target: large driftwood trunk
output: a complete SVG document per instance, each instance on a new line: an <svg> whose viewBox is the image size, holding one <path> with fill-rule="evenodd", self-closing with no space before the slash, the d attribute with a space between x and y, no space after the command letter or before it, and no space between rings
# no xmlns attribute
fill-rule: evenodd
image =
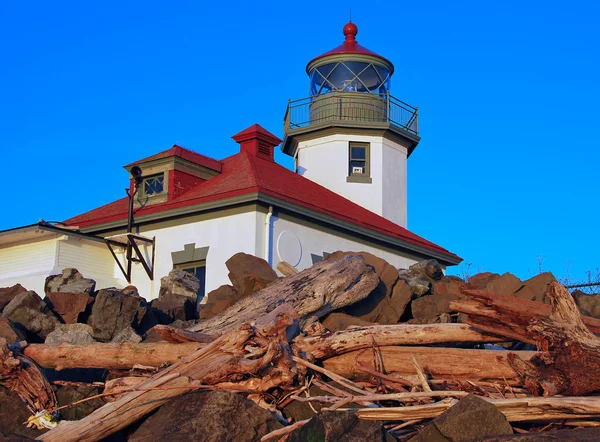
<svg viewBox="0 0 600 442"><path fill-rule="evenodd" d="M469 296L470 300L453 302L453 309L469 313L468 322L483 330L494 330L495 333L528 342L535 343L542 352L529 361L523 361L516 355L509 358L509 362L522 378L526 387L534 394L553 395L557 394L574 395L583 395L600 390L600 338L592 333L586 326L570 293L560 284L552 282L547 295L552 301L551 313L547 315L542 311L535 317L526 306L521 308L521 301L511 306L505 296L479 292L465 291L465 295Z"/></svg>
<svg viewBox="0 0 600 442"><path fill-rule="evenodd" d="M120 344L106 343L101 343L81 345L61 344L32 344L24 349L24 354L43 368L52 368L58 370L70 368L98 368L114 370L125 369L130 369L135 365L158 367L164 364L172 364L207 344L193 342L176 344L170 343L142 343L138 344L125 342Z"/></svg>
<svg viewBox="0 0 600 442"><path fill-rule="evenodd" d="M380 325L361 327L356 327L341 331L324 333L312 336L299 336L292 341L295 348L313 359L324 359L352 351L377 346L417 346L446 343L485 343L507 341L496 336L480 332L467 324L428 324L422 325L402 324L394 325Z"/></svg>
<svg viewBox="0 0 600 442"><path fill-rule="evenodd" d="M201 385L212 385L224 382L235 382L241 390L262 392L277 386L288 387L294 384L296 372L292 371L293 364L287 344L286 331L298 317L287 306L282 306L264 318L260 318L255 326L245 324L221 337L153 376L137 387L143 390L125 394L114 402L105 405L80 421L63 421L54 429L40 436L38 440L57 442L84 441L97 441L127 426L159 407L171 398L182 394Z"/></svg>
<svg viewBox="0 0 600 442"><path fill-rule="evenodd" d="M363 257L358 255L323 261L295 275L275 281L260 291L243 299L211 319L204 320L189 329L202 332L208 335L219 336L234 329L243 323L256 320L282 304L289 304L299 315L302 327L334 310L356 303L369 295L379 282L379 278L371 267L367 266Z"/></svg>
<svg viewBox="0 0 600 442"><path fill-rule="evenodd" d="M492 399L480 397L494 404L504 415L509 422L524 422L588 418L600 416L600 397L581 397L571 398L567 397L547 398L522 398ZM416 406L395 407L360 409L356 413L359 418L369 420L407 420L432 418L436 417L457 403L457 399L446 399L432 404Z"/></svg>
<svg viewBox="0 0 600 442"><path fill-rule="evenodd" d="M8 389L16 392L24 401L27 405L30 411L34 413L56 407L57 404L55 394L47 380L35 364L29 359L21 355L15 354L8 348L7 342L4 338L0 338L0 384Z"/></svg>
<svg viewBox="0 0 600 442"><path fill-rule="evenodd" d="M417 374L412 358L414 357L425 373L430 375L435 379L456 379L476 381L480 380L509 381L517 379L517 374L508 361L509 351L464 349L429 347L399 347L389 346L377 348L385 373L401 376L409 376ZM375 370L373 353L370 349L354 351L323 360L323 367L337 374L353 379L359 379L368 377L360 366ZM532 357L536 352L517 352L524 361Z"/></svg>

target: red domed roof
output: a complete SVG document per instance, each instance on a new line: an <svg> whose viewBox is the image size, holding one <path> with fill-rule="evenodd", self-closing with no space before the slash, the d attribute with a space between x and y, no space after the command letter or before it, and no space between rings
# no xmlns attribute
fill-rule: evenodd
<svg viewBox="0 0 600 442"><path fill-rule="evenodd" d="M356 36L358 33L358 27L351 21L344 26L343 31L345 36L345 40L343 44L323 54L312 59L307 65L307 71L309 66L317 60L328 56L342 54L355 54L372 56L380 59L390 66L393 73L393 65L389 60L358 44L356 40Z"/></svg>

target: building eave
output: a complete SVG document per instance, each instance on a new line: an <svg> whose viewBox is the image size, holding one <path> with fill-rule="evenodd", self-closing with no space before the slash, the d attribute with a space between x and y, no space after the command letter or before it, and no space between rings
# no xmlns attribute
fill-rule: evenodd
<svg viewBox="0 0 600 442"><path fill-rule="evenodd" d="M6 246L21 241L36 239L41 239L53 235L65 235L98 242L104 242L103 238L76 230L72 229L58 227L46 222L39 222L34 224L18 227L0 231L0 247Z"/></svg>

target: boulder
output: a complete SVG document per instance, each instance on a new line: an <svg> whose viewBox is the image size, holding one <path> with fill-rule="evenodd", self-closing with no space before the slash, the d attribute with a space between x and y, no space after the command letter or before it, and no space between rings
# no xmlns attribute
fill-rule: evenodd
<svg viewBox="0 0 600 442"><path fill-rule="evenodd" d="M433 283L431 290L432 295L437 296L435 295L441 296L445 295L452 294L459 296L461 295L461 291L467 287L467 283L455 277L445 276L439 281Z"/></svg>
<svg viewBox="0 0 600 442"><path fill-rule="evenodd" d="M430 290L432 281L428 278L419 273L414 273L408 269L400 269L399 272L399 278L405 281L408 286L410 287L413 294L418 297L427 294Z"/></svg>
<svg viewBox="0 0 600 442"><path fill-rule="evenodd" d="M53 311L67 324L73 324L79 322L85 322L84 314L93 301L94 298L86 293L74 293L48 292L46 295L46 302Z"/></svg>
<svg viewBox="0 0 600 442"><path fill-rule="evenodd" d="M100 393L99 389L97 387L87 386L61 386L56 390L56 395L59 406L63 406L78 401L92 397ZM97 409L103 406L106 402L101 398L94 398L71 407L65 408L60 411L62 418L66 420L79 420L87 416Z"/></svg>
<svg viewBox="0 0 600 442"><path fill-rule="evenodd" d="M7 319L26 330L28 340L37 342L45 339L50 332L54 330L56 326L60 324L59 320L52 312L47 305L34 291L28 291L17 294L13 299L4 309L2 315Z"/></svg>
<svg viewBox="0 0 600 442"><path fill-rule="evenodd" d="M595 427L593 428L584 428L568 429L548 431L541 431L539 432L533 431L527 434L520 434L486 437L480 440L480 442L596 442L600 440L600 428Z"/></svg>
<svg viewBox="0 0 600 442"><path fill-rule="evenodd" d="M489 272L488 272L483 272L474 275L468 278L467 283L468 281L468 288L475 290L484 290L487 284L491 281L501 275Z"/></svg>
<svg viewBox="0 0 600 442"><path fill-rule="evenodd" d="M230 272L228 276L232 284L239 296L239 299L262 289L270 283L278 278L276 273L265 260L252 255L240 252L228 259L225 264Z"/></svg>
<svg viewBox="0 0 600 442"><path fill-rule="evenodd" d="M514 275L510 273L506 272L505 274L499 275L488 282L484 288L488 292L504 294L511 295L519 290L523 285L522 281Z"/></svg>
<svg viewBox="0 0 600 442"><path fill-rule="evenodd" d="M96 284L94 280L86 278L76 269L72 268L65 268L60 275L52 275L46 278L44 290L46 294L51 293L61 293L84 294L91 296L94 292Z"/></svg>
<svg viewBox="0 0 600 442"><path fill-rule="evenodd" d="M363 326L371 326L376 324L364 320L358 317L352 316L345 313L339 312L331 312L323 321L322 325L329 330L333 332L344 330L349 327L356 326L362 327Z"/></svg>
<svg viewBox="0 0 600 442"><path fill-rule="evenodd" d="M84 345L96 342L93 337L93 329L89 325L76 323L78 324L59 324L54 331L48 334L45 341L46 344L55 344L66 343L76 345Z"/></svg>
<svg viewBox="0 0 600 442"><path fill-rule="evenodd" d="M166 294L152 301L151 306L153 312L157 320L161 324L169 324L178 319L184 321L196 318L196 307L195 302L191 297L174 294Z"/></svg>
<svg viewBox="0 0 600 442"><path fill-rule="evenodd" d="M129 438L129 442L168 440L197 440L205 442L235 441L240 442L258 442L265 434L282 427L269 412L261 408L252 401L241 396L224 390L217 390L208 392L195 392L178 397L164 405L154 414L147 419Z"/></svg>
<svg viewBox="0 0 600 442"><path fill-rule="evenodd" d="M504 416L494 405L471 394L462 399L455 405L436 418L411 439L410 442L428 442L432 441L441 442L469 442L482 439L487 436L509 435L513 434L512 428Z"/></svg>
<svg viewBox="0 0 600 442"><path fill-rule="evenodd" d="M33 438L39 436L39 431L28 429L23 424L31 415L25 404L17 394L5 388L0 386L0 433L6 436L15 434L29 436Z"/></svg>
<svg viewBox="0 0 600 442"><path fill-rule="evenodd" d="M2 338L6 339L8 345L10 345L23 340L26 340L26 335L13 323L9 320L1 316L0 317L0 339Z"/></svg>
<svg viewBox="0 0 600 442"><path fill-rule="evenodd" d="M4 308L15 296L28 290L19 284L15 285L10 287L0 288L0 312L2 312Z"/></svg>
<svg viewBox="0 0 600 442"><path fill-rule="evenodd" d="M578 307L586 314L600 319L600 294L590 295L592 294L587 294L579 290L575 290L572 295Z"/></svg>
<svg viewBox="0 0 600 442"><path fill-rule="evenodd" d="M137 328L142 322L147 310L145 299L133 294L126 294L117 289L104 289L99 291L96 297L88 323L93 328L94 338L103 342L109 342L125 328L130 327Z"/></svg>
<svg viewBox="0 0 600 442"><path fill-rule="evenodd" d="M421 261L410 266L409 269L413 274L417 274L435 281L439 280L445 275L442 268L438 261L434 259L427 260Z"/></svg>
<svg viewBox="0 0 600 442"><path fill-rule="evenodd" d="M166 276L161 279L161 284L159 292L159 298L166 296L178 295L190 298L195 305L200 287L200 283L197 277L192 273L174 269Z"/></svg>
<svg viewBox="0 0 600 442"><path fill-rule="evenodd" d="M137 334L130 326L129 326L119 331L112 339L111 342L114 343L119 343L128 342L139 343L142 341L142 337Z"/></svg>
<svg viewBox="0 0 600 442"><path fill-rule="evenodd" d="M442 322L449 322L449 315L452 311L450 307L450 302L459 299L458 295L454 293L447 293L442 295L426 295L413 300L411 304L411 308L413 317L412 323L423 324Z"/></svg>
<svg viewBox="0 0 600 442"><path fill-rule="evenodd" d="M209 319L215 316L234 304L243 297L243 296L238 293L233 286L227 285L223 285L208 293L206 297L206 302L200 305L200 310L199 315L200 319Z"/></svg>
<svg viewBox="0 0 600 442"><path fill-rule="evenodd" d="M391 442L396 440L386 432L381 421L359 420L353 412L326 411L316 415L306 424L290 433L286 442L304 442L308 441L331 442Z"/></svg>
<svg viewBox="0 0 600 442"><path fill-rule="evenodd" d="M344 311L346 313L372 323L376 322L382 324L393 324L397 323L404 312L412 296L412 291L404 281L398 279L399 272L396 268L392 266L386 261L367 252L342 252L338 251L329 255L326 259L338 259L348 255L360 255L365 259L366 263L374 269L380 280L379 284L368 297L351 306L347 307Z"/></svg>
<svg viewBox="0 0 600 442"><path fill-rule="evenodd" d="M550 300L545 296L548 289L548 285L552 282L557 280L552 273L546 272L537 275L523 282L523 286L513 294L520 298L532 300L550 304Z"/></svg>

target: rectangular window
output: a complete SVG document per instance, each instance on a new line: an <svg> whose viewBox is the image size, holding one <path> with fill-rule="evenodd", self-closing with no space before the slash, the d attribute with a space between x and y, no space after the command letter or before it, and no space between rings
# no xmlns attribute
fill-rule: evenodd
<svg viewBox="0 0 600 442"><path fill-rule="evenodd" d="M143 193L148 196L159 194L163 193L164 187L164 174L159 174L144 178L143 183Z"/></svg>
<svg viewBox="0 0 600 442"><path fill-rule="evenodd" d="M371 182L370 177L370 143L349 142L349 149L348 176L347 182Z"/></svg>
<svg viewBox="0 0 600 442"><path fill-rule="evenodd" d="M190 262L187 263L177 264L173 268L180 270L190 273L194 274L198 278L200 285L198 292L198 300L202 299L205 294L206 266L206 262L205 259L200 261Z"/></svg>

